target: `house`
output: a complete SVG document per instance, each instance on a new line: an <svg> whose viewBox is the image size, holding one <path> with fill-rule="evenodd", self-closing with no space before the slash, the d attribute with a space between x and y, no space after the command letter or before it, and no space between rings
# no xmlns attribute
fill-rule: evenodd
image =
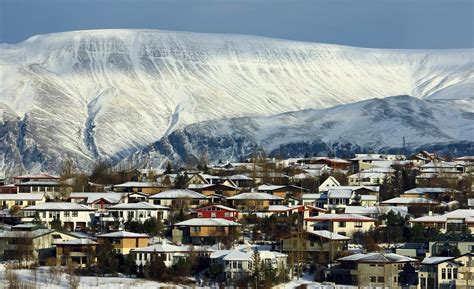
<svg viewBox="0 0 474 289"><path fill-rule="evenodd" d="M337 181L337 179L332 176L330 176L318 187L318 191L321 192L325 192L331 187L339 187L340 185L339 181Z"/></svg>
<svg viewBox="0 0 474 289"><path fill-rule="evenodd" d="M80 238L71 240L58 242L55 243L56 249L56 262L57 266L66 266L71 263L81 268L89 264L95 263L95 259L94 255L98 243L90 239L86 238Z"/></svg>
<svg viewBox="0 0 474 289"><path fill-rule="evenodd" d="M474 172L474 156L461 156L463 157L458 157L453 159L453 161L454 163L463 165L467 174L468 173Z"/></svg>
<svg viewBox="0 0 474 289"><path fill-rule="evenodd" d="M25 175L17 176L13 177L15 186L18 187L18 192L30 193L35 192L54 192L58 191L61 185L59 177L47 174L39 174L35 175Z"/></svg>
<svg viewBox="0 0 474 289"><path fill-rule="evenodd" d="M279 252L264 250L258 250L258 248L253 248L248 245L244 245L231 250L217 250L210 255L211 265L221 266L223 274L217 278L220 280L228 282L226 284L233 284L251 277L250 276L252 271L252 261L255 260L254 254L258 254L258 257L263 266L269 266L277 272L286 272L287 264L287 255Z"/></svg>
<svg viewBox="0 0 474 289"><path fill-rule="evenodd" d="M472 288L473 284L474 268L474 256L472 252L470 252L457 257L454 261L461 266L458 267L458 275L456 281L456 288L463 289L467 289Z"/></svg>
<svg viewBox="0 0 474 289"><path fill-rule="evenodd" d="M190 184L188 185L188 189L198 192L206 196L219 195L227 197L233 196L237 194L240 190L241 189L233 185L220 183L222 184Z"/></svg>
<svg viewBox="0 0 474 289"><path fill-rule="evenodd" d="M394 174L395 170L391 168L369 168L371 169L366 169L358 172L358 173L348 176L348 184L351 186L372 186L381 185L385 179L390 179L393 174Z"/></svg>
<svg viewBox="0 0 474 289"><path fill-rule="evenodd" d="M23 214L22 218L23 222L33 222L36 212L44 224L49 227L51 226L51 222L56 219L60 221L62 226L70 230L74 230L75 228L79 228L83 229L92 227L94 222L94 213L96 209L85 205L74 203L50 202L31 206L29 206L22 209Z"/></svg>
<svg viewBox="0 0 474 289"><path fill-rule="evenodd" d="M145 266L147 262L151 262L152 258L157 257L157 256L161 257L166 267L170 267L176 264L181 260L187 260L191 256L199 258L208 259L213 251L207 247L194 246L186 245L175 245L162 242L161 244L157 244L145 247L133 249L129 252L134 256L137 266Z"/></svg>
<svg viewBox="0 0 474 289"><path fill-rule="evenodd" d="M297 196L302 195L305 191L306 193L307 189L300 187L292 185L274 185L264 184L257 187L258 192L271 194L282 198L286 198L289 196Z"/></svg>
<svg viewBox="0 0 474 289"><path fill-rule="evenodd" d="M327 207L328 201L328 194L326 193L319 193L315 194L312 193L308 194L304 194L301 196L302 204L305 205L312 205L316 207L323 208Z"/></svg>
<svg viewBox="0 0 474 289"><path fill-rule="evenodd" d="M57 238L61 238L62 233L56 231L51 229L47 229L41 226L26 224L22 224L11 227L12 230L0 232L0 246L3 250L2 254L5 259L9 260L26 261L37 260L42 265L47 258L54 257L54 242Z"/></svg>
<svg viewBox="0 0 474 289"><path fill-rule="evenodd" d="M440 180L445 181L456 181L460 179L465 173L465 169L463 165L456 163L447 162L441 161L435 161L423 165L419 167L419 173L416 178L416 184L422 186L429 186L436 185Z"/></svg>
<svg viewBox="0 0 474 289"><path fill-rule="evenodd" d="M209 199L208 197L192 190L186 189L172 189L150 196L148 199L149 202L158 205L173 207L185 205L191 208L196 208L203 205L208 203Z"/></svg>
<svg viewBox="0 0 474 289"><path fill-rule="evenodd" d="M226 219L232 221L237 221L239 218L239 211L233 208L221 205L211 205L209 206L208 206L196 209L198 219L199 218L219 218Z"/></svg>
<svg viewBox="0 0 474 289"><path fill-rule="evenodd" d="M420 269L418 275L419 280L418 285L418 289L431 289L452 288L456 288L456 281L458 278L458 269L461 265L453 259L456 257L427 257L422 260Z"/></svg>
<svg viewBox="0 0 474 289"><path fill-rule="evenodd" d="M365 216L354 214L346 214L321 214L318 216L305 218L306 223L306 227L308 231L320 230L327 230L331 232L346 236L352 237L354 233L359 231L366 232L371 228L375 226L376 219L370 218Z"/></svg>
<svg viewBox="0 0 474 289"><path fill-rule="evenodd" d="M267 211L271 205L281 205L284 199L281 197L273 195L267 193L247 192L249 193L243 193L227 198L227 200L232 206L241 211Z"/></svg>
<svg viewBox="0 0 474 289"><path fill-rule="evenodd" d="M347 249L347 244L352 238L324 230L317 230L313 231L305 231L301 234L295 233L281 239L281 249L283 253L301 256L302 258L301 262L315 262L322 266L332 262L339 253Z"/></svg>
<svg viewBox="0 0 474 289"><path fill-rule="evenodd" d="M436 155L437 154L431 153L423 150L409 157L408 160L412 161L413 164L418 167L431 162L436 161L442 161L444 160Z"/></svg>
<svg viewBox="0 0 474 289"><path fill-rule="evenodd" d="M349 169L352 163L346 160L337 158L317 157L311 157L313 158L299 160L298 163L311 164L324 164L326 165L333 170L344 171L350 170Z"/></svg>
<svg viewBox="0 0 474 289"><path fill-rule="evenodd" d="M76 203L84 204L96 209L99 211L105 211L109 207L127 201L127 193L107 192L72 192L69 196L69 201Z"/></svg>
<svg viewBox="0 0 474 289"><path fill-rule="evenodd" d="M97 235L97 241L100 245L106 242L110 242L114 248L116 250L120 253L125 255L129 254L130 250L138 248L147 247L148 243L149 236L145 234L142 234L124 231L118 231L109 233Z"/></svg>
<svg viewBox="0 0 474 289"><path fill-rule="evenodd" d="M194 218L192 219L174 224L173 233L173 242L200 245L212 245L220 242L236 240L239 236L241 223L219 218Z"/></svg>
<svg viewBox="0 0 474 289"><path fill-rule="evenodd" d="M235 174L237 175L232 175L226 178L228 179L235 183L237 187L245 188L249 188L254 186L255 184L255 180L252 178L248 176L240 174Z"/></svg>
<svg viewBox="0 0 474 289"><path fill-rule="evenodd" d="M426 227L433 227L439 229L441 233L452 232L462 232L465 227L471 230L474 230L474 211L467 209L460 209L453 211L449 212L442 215L428 215L413 219L410 221L412 225L416 224L420 224Z"/></svg>
<svg viewBox="0 0 474 289"><path fill-rule="evenodd" d="M12 207L16 206L20 208L23 208L27 206L32 206L38 204L45 203L46 199L44 191L43 193L21 193L9 194L11 193L4 194L0 194L0 205L2 209L6 209L10 210Z"/></svg>
<svg viewBox="0 0 474 289"><path fill-rule="evenodd" d="M344 211L344 213L349 214L356 214L373 218L377 218L390 212L392 212L395 214L400 214L400 216L405 217L408 215L408 208L406 207L400 206L394 207L396 206L380 206L374 205L372 206L347 206Z"/></svg>
<svg viewBox="0 0 474 289"><path fill-rule="evenodd" d="M350 285L357 286L361 288L406 288L415 289L416 285L417 277L414 269L410 270L404 268L413 268L413 265L419 261L416 259L391 253L358 253L337 259L340 265L330 271L333 280L337 280L339 284ZM398 282L403 280L399 280L400 274L405 269L407 273L405 278L408 284L408 286L401 286Z"/></svg>
<svg viewBox="0 0 474 289"><path fill-rule="evenodd" d="M144 193L149 195L158 193L163 190L161 189L163 188L159 187L157 183L153 182L134 182L130 181L125 183L119 184L112 187L114 191L119 192L133 192Z"/></svg>
<svg viewBox="0 0 474 289"><path fill-rule="evenodd" d="M108 208L109 215L116 221L120 222L122 224L129 220L137 221L142 223L146 220L153 217L159 220L167 220L168 218L170 208L165 206L157 205L144 202L137 203L123 203L112 206Z"/></svg>

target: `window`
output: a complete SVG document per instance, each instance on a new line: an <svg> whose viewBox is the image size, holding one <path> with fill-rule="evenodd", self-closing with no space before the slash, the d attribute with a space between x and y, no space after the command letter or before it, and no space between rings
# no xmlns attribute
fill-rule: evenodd
<svg viewBox="0 0 474 289"><path fill-rule="evenodd" d="M211 218L216 218L216 213L212 212L214 213L211 213Z"/></svg>
<svg viewBox="0 0 474 289"><path fill-rule="evenodd" d="M376 281L376 277L374 276L369 276L370 282L375 283Z"/></svg>
<svg viewBox="0 0 474 289"><path fill-rule="evenodd" d="M201 229L200 227L191 227L191 232L198 233L202 230Z"/></svg>
<svg viewBox="0 0 474 289"><path fill-rule="evenodd" d="M46 213L44 210L42 213L42 217L45 218L46 218Z"/></svg>
<svg viewBox="0 0 474 289"><path fill-rule="evenodd" d="M151 217L151 211L147 211L147 216L150 217Z"/></svg>
<svg viewBox="0 0 474 289"><path fill-rule="evenodd" d="M346 227L346 222L339 222L339 227Z"/></svg>
<svg viewBox="0 0 474 289"><path fill-rule="evenodd" d="M357 228L361 228L362 226L362 222L355 222L355 227Z"/></svg>
<svg viewBox="0 0 474 289"><path fill-rule="evenodd" d="M384 283L384 277L383 276L379 276L377 279L377 282L380 283Z"/></svg>
<svg viewBox="0 0 474 289"><path fill-rule="evenodd" d="M441 279L446 279L446 268L442 268L442 275Z"/></svg>
<svg viewBox="0 0 474 289"><path fill-rule="evenodd" d="M458 269L457 268L453 268L453 279L457 279L458 277Z"/></svg>
<svg viewBox="0 0 474 289"><path fill-rule="evenodd" d="M70 216L70 212L69 211L65 211L64 213L64 217L69 217Z"/></svg>
<svg viewBox="0 0 474 289"><path fill-rule="evenodd" d="M73 211L72 213L72 217L78 217L78 211Z"/></svg>
<svg viewBox="0 0 474 289"><path fill-rule="evenodd" d="M448 268L447 271L447 279L452 279L452 268Z"/></svg>
<svg viewBox="0 0 474 289"><path fill-rule="evenodd" d="M202 217L203 216L202 212L198 212L198 217Z"/></svg>

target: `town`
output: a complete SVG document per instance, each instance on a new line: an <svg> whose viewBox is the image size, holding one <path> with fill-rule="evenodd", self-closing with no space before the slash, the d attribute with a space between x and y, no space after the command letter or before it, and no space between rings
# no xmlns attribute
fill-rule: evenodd
<svg viewBox="0 0 474 289"><path fill-rule="evenodd" d="M5 263L5 280L18 286L23 282L15 272L21 269L37 272L38 268L48 268L49 283L61 282L61 274L66 274L69 286L77 289L83 276L114 277L149 280L171 284L265 288L281 285L323 284L335 288L474 288L474 238L470 232L474 227L474 196L473 192L474 156L451 157L423 151L410 155L358 154L346 159L330 157L311 157L280 159L266 157L263 151L242 162L209 162L205 158L197 165L176 166L169 161L162 169L148 168L144 169L112 167L99 161L89 173L77 171L71 161L65 161L58 176L47 173L0 176L0 257Z"/></svg>

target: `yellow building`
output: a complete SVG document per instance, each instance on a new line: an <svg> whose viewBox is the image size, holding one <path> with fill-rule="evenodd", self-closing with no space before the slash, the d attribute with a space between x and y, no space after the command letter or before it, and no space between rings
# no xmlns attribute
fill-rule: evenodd
<svg viewBox="0 0 474 289"><path fill-rule="evenodd" d="M267 211L271 205L280 205L283 203L284 199L280 197L266 193L248 192L250 193L243 193L227 198L227 200L231 203L232 207L242 211Z"/></svg>
<svg viewBox="0 0 474 289"><path fill-rule="evenodd" d="M177 223L174 225L173 234L173 241L176 242L199 244L215 244L229 239L234 240L239 236L241 223L219 218L196 218Z"/></svg>
<svg viewBox="0 0 474 289"><path fill-rule="evenodd" d="M99 244L109 241L118 252L125 255L129 253L131 249L146 247L148 246L148 242L149 236L145 234L140 234L131 232L122 231L113 232L99 235L97 240Z"/></svg>

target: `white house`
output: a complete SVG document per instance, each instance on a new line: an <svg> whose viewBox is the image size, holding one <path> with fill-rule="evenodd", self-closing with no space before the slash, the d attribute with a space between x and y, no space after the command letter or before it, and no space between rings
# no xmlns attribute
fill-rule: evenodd
<svg viewBox="0 0 474 289"><path fill-rule="evenodd" d="M176 205L180 202L186 202L190 208L195 208L205 204L209 202L209 198L206 196L197 192L187 189L172 189L153 195L148 198L149 203L156 204L154 205L171 206L169 207Z"/></svg>
<svg viewBox="0 0 474 289"><path fill-rule="evenodd" d="M176 264L181 258L186 260L189 256L193 255L197 257L209 257L212 251L209 247L182 245L177 246L172 244L164 243L157 244L146 247L133 249L131 252L134 256L136 261L137 266L145 266L147 262L150 262L154 256L160 256L168 268Z"/></svg>
<svg viewBox="0 0 474 289"><path fill-rule="evenodd" d="M39 213L39 216L42 222L50 228L50 222L58 218L61 222L62 226L72 230L78 227L83 228L91 227L93 224L95 208L90 207L82 204L72 203L53 202L49 202L27 207L22 209L23 213L22 222L32 222L34 218L35 213Z"/></svg>
<svg viewBox="0 0 474 289"><path fill-rule="evenodd" d="M144 202L137 203L123 203L112 206L108 208L109 214L116 220L122 223L126 222L127 220L131 220L143 222L147 219L153 217L157 219L164 220L168 219L169 212L170 208L165 206L160 205L156 205Z"/></svg>
<svg viewBox="0 0 474 289"><path fill-rule="evenodd" d="M21 208L38 204L46 202L45 193L17 193L15 194L0 194L0 205L2 209L10 209L14 206L17 206Z"/></svg>
<svg viewBox="0 0 474 289"><path fill-rule="evenodd" d="M258 250L258 246L253 248L249 245L244 245L231 250L217 250L210 255L211 260L211 264L218 264L222 266L225 280L231 283L240 280L244 278L248 278L251 273L252 267L252 263L255 259L253 255L258 254L260 260L264 266L270 266L275 270L286 270L287 264L287 255L279 252L264 250Z"/></svg>
<svg viewBox="0 0 474 289"><path fill-rule="evenodd" d="M320 192L324 192L327 191L328 188L332 187L336 187L340 186L339 180L338 182L333 176L329 176L318 188L319 193Z"/></svg>

